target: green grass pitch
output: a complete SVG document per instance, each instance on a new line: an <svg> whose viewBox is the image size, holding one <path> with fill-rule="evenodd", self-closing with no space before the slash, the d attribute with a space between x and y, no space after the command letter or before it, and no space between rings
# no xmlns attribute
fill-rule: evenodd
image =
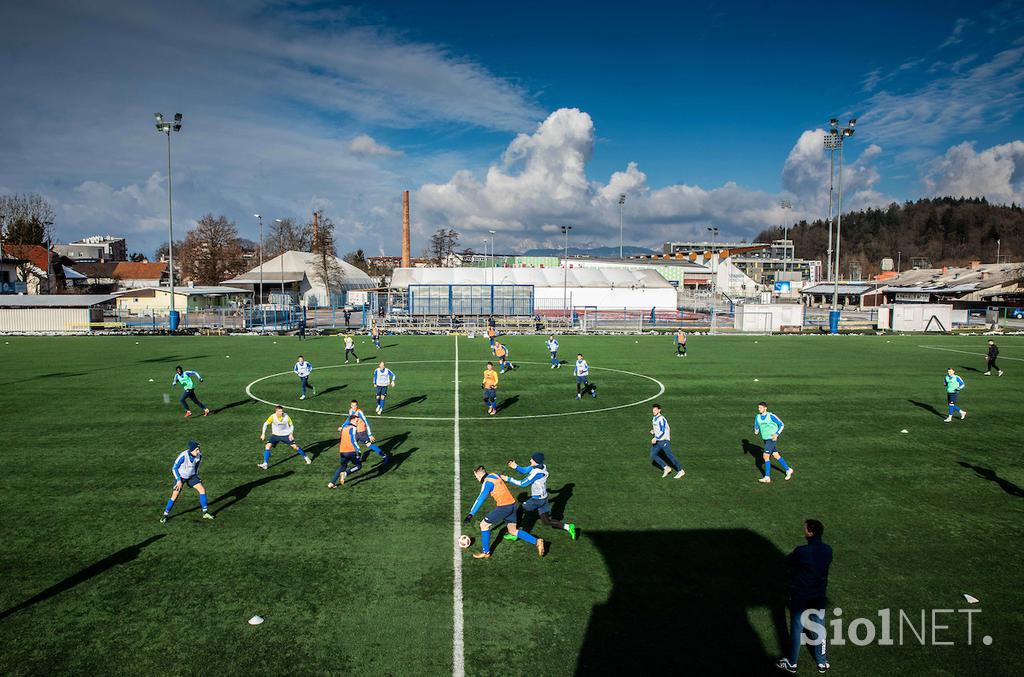
<svg viewBox="0 0 1024 677"><path fill-rule="evenodd" d="M1001 338L1004 377L983 377L983 337L692 337L687 358L675 358L670 337L562 337L563 370L550 371L543 336L507 338L520 369L501 378L499 416L487 418L478 382L490 354L483 338L385 336L382 352L360 337L361 365L341 366L341 338L13 337L0 340L4 442L0 461L0 674L451 674L453 650L453 468L456 340L459 358L461 515L478 491L470 470L479 462L495 469L540 449L547 454L556 509L582 528L578 542L528 519L522 525L551 542L543 561L524 543L500 542L489 562L471 559L480 539L474 520L472 549L461 554L466 674L601 674L626 670L656 674L771 674L786 630L784 555L802 541L802 519L821 518L835 553L829 596L846 621L893 608L895 646L830 646L835 675L968 675L1013 673L1024 628L1021 593L1024 477L1020 454L1024 338ZM298 409L338 412L355 396L372 415L371 369L379 357L386 358L398 377L385 418L372 419L376 434L397 460L383 473L372 457L342 490L325 488L336 464L337 417ZM184 490L167 525L157 523L171 485L170 463L193 436L204 445L203 476L216 520L201 520L195 491ZM779 447L796 472L793 481L762 486L752 419L761 398L787 423ZM254 397L288 406L301 443L317 457L309 467L280 446L262 472L259 427L272 408L246 396L247 384L282 371L251 386ZM672 427L673 445L688 474L682 480L663 479L649 461L650 398L657 396ZM178 363L205 376L197 392L215 414L185 421L169 383ZM905 625L902 647L894 618L902 608L918 625L924 609L931 644L932 610L974 608L972 645L967 644L965 613L938 615L936 638L953 646L922 646ZM946 425L941 377L953 365L968 382L960 400L969 417ZM588 357L600 397L575 401L571 362L579 350ZM301 403L291 367L300 350L314 366L319 395ZM815 672L805 651L800 674ZM246 624L255 613L267 619L260 627Z"/></svg>

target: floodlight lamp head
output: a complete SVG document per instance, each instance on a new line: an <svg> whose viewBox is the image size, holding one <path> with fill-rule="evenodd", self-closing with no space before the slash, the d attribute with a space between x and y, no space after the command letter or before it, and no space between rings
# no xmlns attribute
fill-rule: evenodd
<svg viewBox="0 0 1024 677"><path fill-rule="evenodd" d="M173 131L178 132L180 132L182 125L179 123L173 125Z"/></svg>
<svg viewBox="0 0 1024 677"><path fill-rule="evenodd" d="M857 120L856 118L851 118L849 121L848 126L851 128L855 127Z"/></svg>
<svg viewBox="0 0 1024 677"><path fill-rule="evenodd" d="M162 122L163 118L162 113L155 113L155 118L158 123Z"/></svg>
<svg viewBox="0 0 1024 677"><path fill-rule="evenodd" d="M181 123L183 117L181 113L176 113L174 117L175 122L177 123Z"/></svg>
<svg viewBox="0 0 1024 677"><path fill-rule="evenodd" d="M624 204L624 203L626 199L626 195L624 194L620 194L618 201L619 205Z"/></svg>
<svg viewBox="0 0 1024 677"><path fill-rule="evenodd" d="M256 218L261 218L261 215L257 213L253 215Z"/></svg>
<svg viewBox="0 0 1024 677"><path fill-rule="evenodd" d="M832 118L829 123L831 128L835 129L838 125L838 119L836 118Z"/></svg>
<svg viewBox="0 0 1024 677"><path fill-rule="evenodd" d="M283 222L282 219L278 218L274 220L276 221L274 222L281 223Z"/></svg>

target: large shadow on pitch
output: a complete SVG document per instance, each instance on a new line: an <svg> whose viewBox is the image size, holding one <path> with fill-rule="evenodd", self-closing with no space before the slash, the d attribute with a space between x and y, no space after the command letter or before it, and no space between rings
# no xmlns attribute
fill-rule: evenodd
<svg viewBox="0 0 1024 677"><path fill-rule="evenodd" d="M505 410L511 407L517 403L519 399L518 395L507 398L498 403L496 407L496 411L500 412Z"/></svg>
<svg viewBox="0 0 1024 677"><path fill-rule="evenodd" d="M912 399L908 399L908 403L909 402L915 406L931 413L936 416L941 418L945 418L945 414L941 412L932 405L928 403L920 402Z"/></svg>
<svg viewBox="0 0 1024 677"><path fill-rule="evenodd" d="M647 675L777 675L774 663L787 637L785 610L787 573L783 553L761 535L745 529L720 530L624 531L590 531L586 535L603 555L613 586L607 601L594 607L576 667L576 675L634 674ZM748 615L752 609L768 609L775 632L767 647L749 622Z"/></svg>
<svg viewBox="0 0 1024 677"><path fill-rule="evenodd" d="M743 439L741 442L744 454L749 454L753 459L754 465L758 472L758 476L763 476L764 468L764 463L763 458L764 448L752 442L748 439ZM780 472L784 472L781 466L772 458L772 468Z"/></svg>
<svg viewBox="0 0 1024 677"><path fill-rule="evenodd" d="M379 462L364 473L361 472L351 480L346 481L345 487L349 487L372 479L378 478L384 475L395 471L414 453L418 451L418 447L410 447L408 450L391 455L389 462Z"/></svg>
<svg viewBox="0 0 1024 677"><path fill-rule="evenodd" d="M999 476L994 470L987 468L960 461L958 465L971 470L980 478L997 484L1003 491L1012 496L1019 498L1024 498L1024 488L1006 479Z"/></svg>
<svg viewBox="0 0 1024 677"><path fill-rule="evenodd" d="M239 485L209 502L210 511L215 516L248 497L254 489L267 484L293 475L294 471L289 471L267 476ZM199 510L200 506L196 506L168 516L168 521L177 517Z"/></svg>
<svg viewBox="0 0 1024 677"><path fill-rule="evenodd" d="M335 437L324 440L321 440L303 448L307 455L315 462L320 455L333 447L336 448L339 444L339 438Z"/></svg>
<svg viewBox="0 0 1024 677"><path fill-rule="evenodd" d="M341 384L332 386L323 390L319 390L316 395L319 396L326 395L330 393L339 391L344 389L348 387L348 384Z"/></svg>
<svg viewBox="0 0 1024 677"><path fill-rule="evenodd" d="M94 563L48 588L29 599L15 606L0 612L0 621L17 612L49 599L61 593L69 590L119 565L128 563L138 558L143 549L166 536L168 534L159 534L150 537L138 543L122 549Z"/></svg>
<svg viewBox="0 0 1024 677"><path fill-rule="evenodd" d="M393 405L388 406L387 409L392 411L398 409L414 404L421 403L427 399L427 395L420 395L407 398Z"/></svg>
<svg viewBox="0 0 1024 677"><path fill-rule="evenodd" d="M238 400L211 410L211 416L237 407L253 404L257 401L247 398L242 400Z"/></svg>

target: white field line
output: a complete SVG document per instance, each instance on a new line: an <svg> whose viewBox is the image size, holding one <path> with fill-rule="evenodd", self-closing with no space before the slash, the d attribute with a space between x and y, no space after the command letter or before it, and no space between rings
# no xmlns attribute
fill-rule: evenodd
<svg viewBox="0 0 1024 677"><path fill-rule="evenodd" d="M986 357L987 353L968 351L942 347L925 345L919 345L916 347L927 349L958 353L983 357ZM1005 356L1000 354L997 360L1005 360L1024 361L1024 358L1018 358Z"/></svg>
<svg viewBox="0 0 1024 677"><path fill-rule="evenodd" d="M454 569L453 588L453 677L465 677L464 653L464 630L462 572L462 553L458 542L461 529L460 466L460 423L458 335L455 339L454 433L453 512L453 565Z"/></svg>

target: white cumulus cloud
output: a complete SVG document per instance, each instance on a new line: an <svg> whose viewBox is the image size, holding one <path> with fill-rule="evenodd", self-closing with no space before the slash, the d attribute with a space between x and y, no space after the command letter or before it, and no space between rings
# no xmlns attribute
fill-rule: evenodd
<svg viewBox="0 0 1024 677"><path fill-rule="evenodd" d="M961 197L985 197L988 201L1001 204L1024 204L1024 141L1016 140L1009 143L993 146L978 152L970 141L949 148L943 157L934 163L925 179L925 185L933 195Z"/></svg>
<svg viewBox="0 0 1024 677"><path fill-rule="evenodd" d="M366 134L360 134L352 139L348 145L348 150L358 157L375 156L399 156L403 153L384 144L378 142L370 136Z"/></svg>

